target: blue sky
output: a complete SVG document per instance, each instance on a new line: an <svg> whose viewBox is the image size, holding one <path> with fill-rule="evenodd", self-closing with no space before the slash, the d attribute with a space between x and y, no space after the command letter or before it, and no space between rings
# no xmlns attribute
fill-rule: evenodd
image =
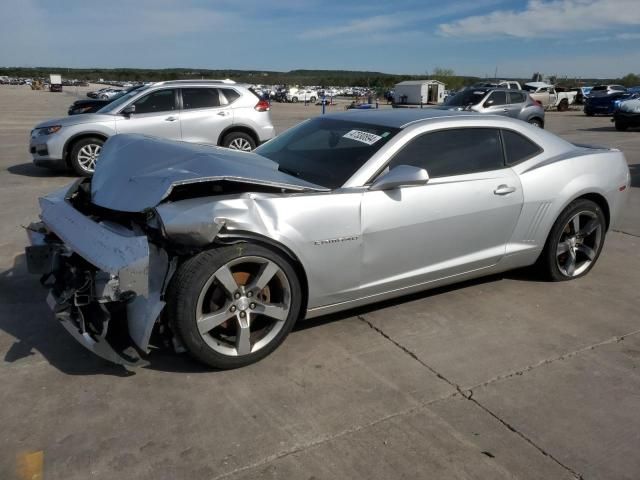
<svg viewBox="0 0 640 480"><path fill-rule="evenodd" d="M424 74L436 67L451 68L458 74L492 76L497 66L499 77L529 76L535 71L558 75L608 77L640 72L640 0L352 0L100 0L0 0L0 66L137 67L178 67L288 70L297 68L370 70L392 73Z"/></svg>

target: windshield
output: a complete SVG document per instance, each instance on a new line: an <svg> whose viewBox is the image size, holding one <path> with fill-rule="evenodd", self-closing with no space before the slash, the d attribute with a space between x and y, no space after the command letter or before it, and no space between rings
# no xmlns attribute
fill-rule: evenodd
<svg viewBox="0 0 640 480"><path fill-rule="evenodd" d="M339 188L401 129L342 120L330 119L320 117L302 123L271 140L258 148L255 152L278 163L280 171L297 177L312 183L332 189Z"/></svg>
<svg viewBox="0 0 640 480"><path fill-rule="evenodd" d="M465 107L471 105L476 105L483 99L487 92L487 90L479 90L471 88L462 91L450 98L444 103L449 106Z"/></svg>
<svg viewBox="0 0 640 480"><path fill-rule="evenodd" d="M143 88L141 89L137 89L129 92L119 97L115 100L101 108L97 113L113 113L118 110L121 106L125 104L133 97L147 88Z"/></svg>

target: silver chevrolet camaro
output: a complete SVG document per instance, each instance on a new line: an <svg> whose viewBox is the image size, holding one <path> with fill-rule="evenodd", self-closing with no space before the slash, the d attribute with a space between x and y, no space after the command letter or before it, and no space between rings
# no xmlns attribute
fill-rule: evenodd
<svg viewBox="0 0 640 480"><path fill-rule="evenodd" d="M535 264L553 281L583 277L597 262L606 234L622 211L631 175L620 150L569 143L546 131L514 119L473 113L410 109L389 111L354 111L323 116L303 122L250 153L131 135L117 135L107 140L94 176L40 199L42 220L27 227L31 244L26 250L28 267L51 289L47 300L62 325L84 346L112 362L131 365L141 364L152 343L167 342L215 368L238 368L263 358L279 346L297 321L484 275Z"/></svg>

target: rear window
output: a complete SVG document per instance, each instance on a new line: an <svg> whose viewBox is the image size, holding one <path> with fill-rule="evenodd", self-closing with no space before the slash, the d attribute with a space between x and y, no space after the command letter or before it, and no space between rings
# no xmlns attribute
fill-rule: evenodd
<svg viewBox="0 0 640 480"><path fill-rule="evenodd" d="M592 88L592 91L602 91L607 90L607 86L605 85L601 86L596 86Z"/></svg>
<svg viewBox="0 0 640 480"><path fill-rule="evenodd" d="M539 146L520 134L510 130L502 130L503 139L506 156L506 161L507 165L511 166L526 160L542 152L542 150Z"/></svg>
<svg viewBox="0 0 640 480"><path fill-rule="evenodd" d="M241 96L240 95L236 90L228 88L222 88L224 89L220 89L221 93L223 94L226 99L228 104L232 103L237 99Z"/></svg>

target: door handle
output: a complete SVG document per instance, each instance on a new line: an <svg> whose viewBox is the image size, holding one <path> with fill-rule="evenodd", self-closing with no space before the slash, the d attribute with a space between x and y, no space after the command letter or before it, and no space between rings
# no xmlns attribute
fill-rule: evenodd
<svg viewBox="0 0 640 480"><path fill-rule="evenodd" d="M166 121L172 122L177 120L179 118L172 116L168 116L170 117L165 118L165 122Z"/></svg>
<svg viewBox="0 0 640 480"><path fill-rule="evenodd" d="M501 185L500 185L494 190L494 194L499 195L506 195L512 193L516 191L516 189L517 188L503 184Z"/></svg>
<svg viewBox="0 0 640 480"><path fill-rule="evenodd" d="M228 114L228 112L226 111L221 111L217 113L217 115L222 116L227 116Z"/></svg>
<svg viewBox="0 0 640 480"><path fill-rule="evenodd" d="M503 108L504 113L505 112L508 112L510 110L507 108Z"/></svg>

